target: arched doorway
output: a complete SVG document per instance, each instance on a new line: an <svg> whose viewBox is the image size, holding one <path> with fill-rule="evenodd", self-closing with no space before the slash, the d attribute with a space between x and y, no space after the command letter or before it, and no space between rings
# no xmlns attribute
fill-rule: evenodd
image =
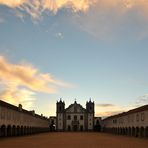
<svg viewBox="0 0 148 148"><path fill-rule="evenodd" d="M128 135L131 136L132 134L132 130L130 126L128 129Z"/></svg>
<svg viewBox="0 0 148 148"><path fill-rule="evenodd" d="M140 130L140 137L145 137L144 128L145 127L141 127Z"/></svg>
<svg viewBox="0 0 148 148"><path fill-rule="evenodd" d="M1 127L1 136L0 134L1 137L5 137L7 133L6 128L5 124L4 126L3 124Z"/></svg>
<svg viewBox="0 0 148 148"><path fill-rule="evenodd" d="M12 136L16 136L16 127L17 126L13 125L12 130Z"/></svg>
<svg viewBox="0 0 148 148"><path fill-rule="evenodd" d="M20 135L24 135L24 131L23 126L21 126L20 133Z"/></svg>
<svg viewBox="0 0 148 148"><path fill-rule="evenodd" d="M139 137L139 127L136 127L136 137Z"/></svg>
<svg viewBox="0 0 148 148"><path fill-rule="evenodd" d="M17 126L17 131L16 129L17 133L17 136L21 135L20 132L21 134L20 130L20 126Z"/></svg>
<svg viewBox="0 0 148 148"><path fill-rule="evenodd" d="M145 131L146 129L146 137L148 137L148 127L146 127Z"/></svg>
<svg viewBox="0 0 148 148"><path fill-rule="evenodd" d="M132 136L136 136L136 132L135 127L132 127Z"/></svg>
<svg viewBox="0 0 148 148"><path fill-rule="evenodd" d="M12 136L12 130L11 125L8 125L7 128L7 136Z"/></svg>

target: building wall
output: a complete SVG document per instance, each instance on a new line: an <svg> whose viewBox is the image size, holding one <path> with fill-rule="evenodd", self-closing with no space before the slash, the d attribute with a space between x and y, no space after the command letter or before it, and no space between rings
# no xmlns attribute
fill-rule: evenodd
<svg viewBox="0 0 148 148"><path fill-rule="evenodd" d="M57 125L57 129L62 131L63 129L64 131L64 123L63 125L64 119L64 113L58 113L57 116L57 121L58 119Z"/></svg>
<svg viewBox="0 0 148 148"><path fill-rule="evenodd" d="M92 113L88 113L88 130L93 130L94 126L94 115Z"/></svg>
<svg viewBox="0 0 148 148"><path fill-rule="evenodd" d="M0 136L5 136L10 135L8 136L19 134L19 135L24 134L34 133L39 132L48 131L49 127L49 120L46 118L42 116L38 115L33 112L28 111L23 109L19 107L17 107L2 101L0 101ZM12 133L12 129L15 130L13 134ZM9 134L8 133L9 130Z"/></svg>
<svg viewBox="0 0 148 148"><path fill-rule="evenodd" d="M109 132L111 132L119 134L128 135L132 135L138 137L138 136L143 137L144 137L148 136L148 108L143 110L141 110L141 108L130 111L126 113L123 113L123 114L107 118L108 119L103 120L103 127L104 131Z"/></svg>
<svg viewBox="0 0 148 148"><path fill-rule="evenodd" d="M85 113L74 113L74 114L70 113L66 113L66 129L68 132L68 127L69 125L72 131L73 126L72 128L72 122L74 119L75 114L77 116L77 121L78 119L79 125L78 130L80 130L80 127L83 126L83 130L87 130L85 128ZM68 121L68 116L71 116L71 119L69 120ZM83 116L83 120L80 119L81 116Z"/></svg>

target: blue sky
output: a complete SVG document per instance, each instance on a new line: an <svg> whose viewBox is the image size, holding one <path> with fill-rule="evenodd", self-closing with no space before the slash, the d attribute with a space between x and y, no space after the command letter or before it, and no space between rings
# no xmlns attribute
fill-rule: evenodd
<svg viewBox="0 0 148 148"><path fill-rule="evenodd" d="M0 54L2 58L1 62L6 64L12 68L12 71L18 65L26 68L26 65L31 65L31 70L35 69L38 70L38 79L42 78L43 83L47 83L46 87L56 87L56 92L45 91L41 88L37 88L33 85L28 85L21 81L15 85L15 96L5 91L5 89L11 93L12 85L9 84L12 80L17 82L19 75L15 76L15 80L11 79L2 78L1 83L1 97L2 99L11 103L16 104L26 102L26 109L35 109L38 114L42 113L47 116L51 115L55 115L55 104L58 99L62 97L65 101L67 106L74 102L74 98L85 107L86 101L92 98L96 105L96 116L104 116L124 111L137 106L142 105L147 103L148 81L147 77L148 73L147 65L148 63L148 34L147 30L148 20L146 16L148 12L145 7L145 1L143 0L140 4L140 0L134 3L129 0L127 7L123 8L123 3L116 0L110 0L102 3L102 0L94 1L94 4L90 4L84 0L82 6L78 7L77 5L78 1L75 3L71 2L67 9L64 4L59 5L54 13L52 8L42 12L38 9L34 11L34 8L29 14L26 9L31 3L29 0L25 7L22 7L22 4L12 5L13 1L9 0L6 3L0 0ZM61 86L57 81L52 84L39 76L39 74L47 74L57 80L63 81ZM27 91L24 91L30 99L23 100L15 98L16 92L22 91L22 89ZM0 66L0 77L7 77L3 73L3 67ZM10 100L5 99L9 95ZM85 10L84 5L89 7ZM37 6L33 3L33 8ZM35 16L31 14L35 12ZM7 81L7 85L3 82ZM9 74L11 77L11 70ZM14 73L16 74L17 69Z"/></svg>

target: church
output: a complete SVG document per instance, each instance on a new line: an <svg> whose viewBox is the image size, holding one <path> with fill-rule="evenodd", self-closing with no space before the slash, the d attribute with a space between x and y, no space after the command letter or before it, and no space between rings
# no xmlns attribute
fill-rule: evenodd
<svg viewBox="0 0 148 148"><path fill-rule="evenodd" d="M56 103L56 109L57 113L56 118L56 130L59 131L93 131L94 127L94 107L95 103L90 100L89 102L86 102L86 108L84 108L79 104L76 101L72 104L69 107L65 108L65 102L60 99L61 100Z"/></svg>

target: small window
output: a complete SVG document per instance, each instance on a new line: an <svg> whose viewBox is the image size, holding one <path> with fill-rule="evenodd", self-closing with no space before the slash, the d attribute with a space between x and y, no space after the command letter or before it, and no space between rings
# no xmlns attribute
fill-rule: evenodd
<svg viewBox="0 0 148 148"><path fill-rule="evenodd" d="M136 116L136 120L138 123L139 119L139 114L137 114Z"/></svg>
<svg viewBox="0 0 148 148"><path fill-rule="evenodd" d="M141 113L141 121L144 121L144 113Z"/></svg>
<svg viewBox="0 0 148 148"><path fill-rule="evenodd" d="M75 120L77 120L77 116L75 114L74 119Z"/></svg>
<svg viewBox="0 0 148 148"><path fill-rule="evenodd" d="M71 120L71 116L69 114L67 117L68 120Z"/></svg>
<svg viewBox="0 0 148 148"><path fill-rule="evenodd" d="M81 120L83 120L83 116L81 114L80 119Z"/></svg>

